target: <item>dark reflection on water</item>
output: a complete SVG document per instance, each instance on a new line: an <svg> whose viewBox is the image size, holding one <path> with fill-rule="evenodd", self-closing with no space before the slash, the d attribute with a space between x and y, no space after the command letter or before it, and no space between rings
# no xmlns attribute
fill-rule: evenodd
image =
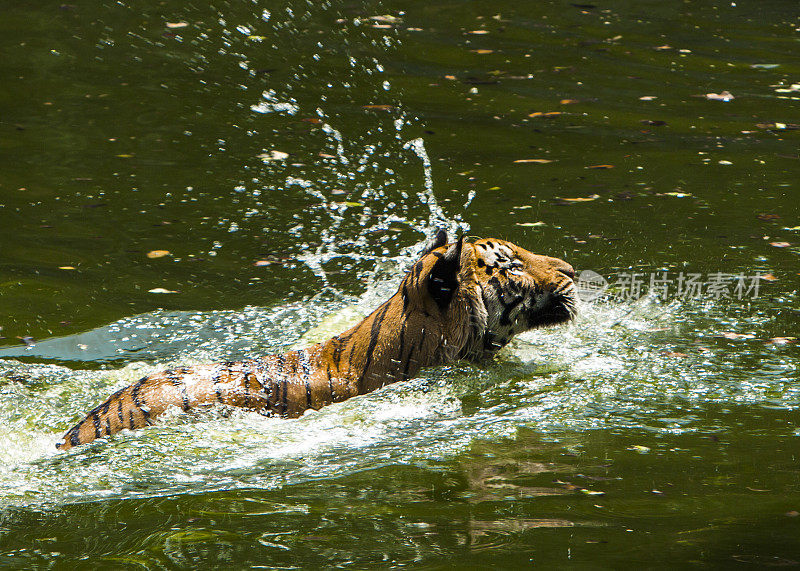
<svg viewBox="0 0 800 571"><path fill-rule="evenodd" d="M598 431L567 433L545 440L528 429L513 440L477 443L457 460L380 468L333 479L296 484L272 491L242 491L139 500L109 501L69 505L45 512L10 511L3 517L3 563L12 567L90 561L105 565L135 566L258 565L281 567L424 565L467 564L505 566L529 561L551 565L644 565L668 567L676 561L719 564L789 562L796 556L799 495L793 436L774 437L761 434L764 421L786 427L786 414L767 411L757 423L726 425L723 432L688 434L654 443L647 434ZM724 426L737 411L708 410L708 416ZM654 446L644 451L638 443L645 441Z"/></svg>

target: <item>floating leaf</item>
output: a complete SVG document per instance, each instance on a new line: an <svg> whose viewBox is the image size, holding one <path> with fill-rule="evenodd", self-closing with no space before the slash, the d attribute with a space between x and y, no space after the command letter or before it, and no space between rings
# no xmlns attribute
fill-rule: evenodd
<svg viewBox="0 0 800 571"><path fill-rule="evenodd" d="M361 107L365 109L384 110L393 110L396 108L392 105L384 104L377 104L373 105L365 105Z"/></svg>
<svg viewBox="0 0 800 571"><path fill-rule="evenodd" d="M148 293L161 294L175 294L180 292L173 290L168 290L164 288L155 288L148 290Z"/></svg>
<svg viewBox="0 0 800 571"><path fill-rule="evenodd" d="M774 130L772 129L781 130L795 130L800 129L800 125L788 123L776 122L778 123L759 123L755 125L758 128L763 129Z"/></svg>
<svg viewBox="0 0 800 571"><path fill-rule="evenodd" d="M258 260L253 263L253 266L260 267L267 266L280 263L284 263L289 261L293 258L287 256L271 255L267 255L264 259Z"/></svg>
<svg viewBox="0 0 800 571"><path fill-rule="evenodd" d="M596 194L586 197L564 198L557 198L557 200L567 202L587 202L596 200L601 197Z"/></svg>
<svg viewBox="0 0 800 571"><path fill-rule="evenodd" d="M474 50L469 50L474 53L483 55L484 54L489 54L494 52L494 50L488 49L472 49Z"/></svg>
<svg viewBox="0 0 800 571"><path fill-rule="evenodd" d="M778 242L770 242L770 245L774 247L780 248L784 248L792 246L791 245L791 243L782 241Z"/></svg>
<svg viewBox="0 0 800 571"><path fill-rule="evenodd" d="M757 218L764 221L777 220L781 218L781 216L777 214L771 213L763 213L758 215L757 214Z"/></svg>
<svg viewBox="0 0 800 571"><path fill-rule="evenodd" d="M365 205L362 203L349 201L345 201L343 202L331 202L330 205L332 207L338 207L342 206L349 207L362 207Z"/></svg>
<svg viewBox="0 0 800 571"><path fill-rule="evenodd" d="M725 102L733 100L735 97L729 92L726 90L718 94L716 93L709 93L705 94L705 98L709 100L723 101Z"/></svg>
<svg viewBox="0 0 800 571"><path fill-rule="evenodd" d="M557 112L553 111L551 112L534 112L529 114L528 117L534 118L547 117L552 117L557 116L562 114L562 112Z"/></svg>
<svg viewBox="0 0 800 571"><path fill-rule="evenodd" d="M777 345L781 345L779 346L790 344L795 342L797 338L795 337L776 337L771 339L767 342Z"/></svg>
<svg viewBox="0 0 800 571"><path fill-rule="evenodd" d="M643 96L638 98L640 99L638 100L647 101L651 101L657 99L657 96Z"/></svg>
<svg viewBox="0 0 800 571"><path fill-rule="evenodd" d="M469 31L466 33L478 35L483 35L488 34L490 33L486 30L471 30L473 31Z"/></svg>
<svg viewBox="0 0 800 571"><path fill-rule="evenodd" d="M575 99L563 99L558 102L562 105L576 104L581 102L580 101Z"/></svg>
<svg viewBox="0 0 800 571"><path fill-rule="evenodd" d="M537 221L539 222L532 222L516 223L517 226L524 227L537 227L544 226L547 224L541 221Z"/></svg>
<svg viewBox="0 0 800 571"><path fill-rule="evenodd" d="M402 22L401 18L386 14L388 15L380 15L370 16L369 19L379 22L388 23L397 23Z"/></svg>
<svg viewBox="0 0 800 571"><path fill-rule="evenodd" d="M571 483L572 482L556 480L554 482L555 484L563 486L565 489L573 491L580 491L582 488Z"/></svg>
<svg viewBox="0 0 800 571"><path fill-rule="evenodd" d="M732 332L725 332L720 335L725 338L734 340L739 339L752 339L756 336L752 334L740 334Z"/></svg>
<svg viewBox="0 0 800 571"><path fill-rule="evenodd" d="M65 270L75 270L76 268L72 266L59 266L58 269Z"/></svg>
<svg viewBox="0 0 800 571"><path fill-rule="evenodd" d="M587 169L610 169L614 168L614 165L606 164L598 164L600 165L594 165L584 167Z"/></svg>
<svg viewBox="0 0 800 571"><path fill-rule="evenodd" d="M629 447L628 446L627 450L634 451L639 453L642 454L650 452L651 449L649 447L641 445L633 445Z"/></svg>
<svg viewBox="0 0 800 571"><path fill-rule="evenodd" d="M187 27L190 25L186 22L166 22L166 27L170 29L177 29Z"/></svg>
<svg viewBox="0 0 800 571"><path fill-rule="evenodd" d="M774 69L780 66L780 64L751 64L750 67L756 69Z"/></svg>
<svg viewBox="0 0 800 571"><path fill-rule="evenodd" d="M290 154L275 150L271 151L267 152L257 155L257 158L261 159L265 162L284 160L288 158Z"/></svg>
<svg viewBox="0 0 800 571"><path fill-rule="evenodd" d="M167 256L171 254L171 252L167 250L152 250L146 254L147 257L151 259L155 259Z"/></svg>
<svg viewBox="0 0 800 571"><path fill-rule="evenodd" d="M764 280L772 282L777 280L779 279L772 274L770 273L762 275L758 277Z"/></svg>
<svg viewBox="0 0 800 571"><path fill-rule="evenodd" d="M545 164L554 162L553 160L547 159L519 159L514 161L514 163L526 163Z"/></svg>

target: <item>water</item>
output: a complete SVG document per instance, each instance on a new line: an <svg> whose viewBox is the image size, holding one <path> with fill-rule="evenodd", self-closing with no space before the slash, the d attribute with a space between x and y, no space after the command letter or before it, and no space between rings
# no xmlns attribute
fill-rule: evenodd
<svg viewBox="0 0 800 571"><path fill-rule="evenodd" d="M310 3L128 6L16 5L4 9L0 211L0 529L0 567L250 567L592 567L782 566L800 564L800 481L798 477L798 218L793 193L797 178L798 12L794 3L667 5L616 1L606 5L560 3ZM288 421L237 411L171 416L153 427L61 454L53 448L63 431L107 394L150 372L176 365L267 354L334 333L387 298L434 228L503 238L594 271L612 285L570 327L525 333L490 364L435 367L413 380ZM679 275L698 274L704 283L726 273L729 296L678 296ZM665 271L668 289L661 299L643 294ZM733 290L739 274L747 287L758 274L759 292ZM624 280L632 273L644 282L639 296ZM729 102L706 97L728 91Z"/></svg>

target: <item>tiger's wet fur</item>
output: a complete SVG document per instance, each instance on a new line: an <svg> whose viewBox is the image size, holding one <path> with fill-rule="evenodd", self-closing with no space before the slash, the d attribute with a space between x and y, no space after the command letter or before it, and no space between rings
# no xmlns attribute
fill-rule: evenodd
<svg viewBox="0 0 800 571"><path fill-rule="evenodd" d="M57 447L63 450L111 435L123 429L138 429L150 424L169 407L180 407L185 411L218 403L255 410L267 415L295 417L308 410L374 391L384 385L412 378L424 367L453 362L459 359L480 360L495 353L515 335L526 330L566 322L574 317L578 308L573 268L563 260L534 254L505 240L493 239L448 242L447 234L441 230L403 279L396 293L357 325L326 341L304 349L252 360L172 369L147 376L111 395L64 435Z"/></svg>

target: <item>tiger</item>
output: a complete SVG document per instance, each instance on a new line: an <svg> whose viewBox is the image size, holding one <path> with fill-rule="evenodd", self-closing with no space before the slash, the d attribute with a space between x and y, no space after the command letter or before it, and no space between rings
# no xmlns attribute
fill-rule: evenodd
<svg viewBox="0 0 800 571"><path fill-rule="evenodd" d="M516 335L527 330L570 322L579 311L574 268L560 259L532 253L508 241L490 238L466 242L463 235L450 243L447 233L440 229L406 273L396 292L363 320L346 331L311 347L255 359L175 368L149 375L113 393L66 433L56 447L64 451L116 433L124 429L138 429L153 424L156 418L172 406L187 411L219 404L253 410L267 416L295 418L307 411L375 391L385 385L413 378L422 368L464 360L476 362L491 357Z"/></svg>

